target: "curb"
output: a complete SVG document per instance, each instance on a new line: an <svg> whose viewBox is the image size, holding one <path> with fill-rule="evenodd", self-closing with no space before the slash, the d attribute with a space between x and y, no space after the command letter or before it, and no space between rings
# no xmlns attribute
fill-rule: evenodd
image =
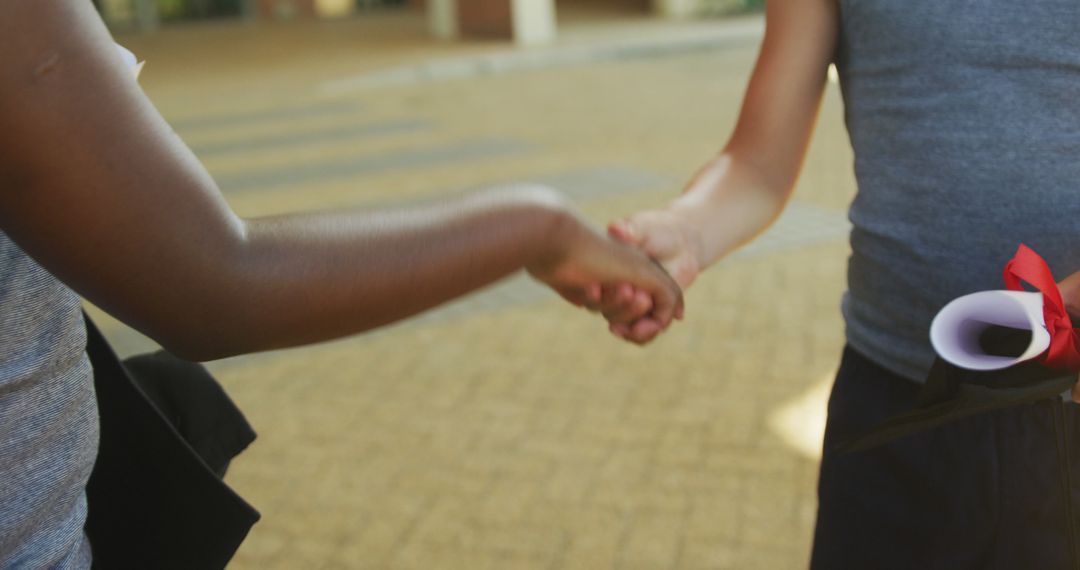
<svg viewBox="0 0 1080 570"><path fill-rule="evenodd" d="M514 72L602 62L645 59L716 50L758 42L764 33L764 19L754 18L716 26L690 25L673 26L662 33L646 38L626 38L588 43L569 42L545 48L511 49L494 53L462 57L435 59L417 64L404 65L321 83L317 88L321 95L331 96L382 88L432 82L456 80Z"/></svg>

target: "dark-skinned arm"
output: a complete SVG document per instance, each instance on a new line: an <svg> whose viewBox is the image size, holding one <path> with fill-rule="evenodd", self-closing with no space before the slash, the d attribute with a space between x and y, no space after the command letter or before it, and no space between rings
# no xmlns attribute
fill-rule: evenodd
<svg viewBox="0 0 1080 570"><path fill-rule="evenodd" d="M446 203L392 212L339 212L243 220L231 211L210 176L154 109L117 56L112 41L89 1L81 0L9 0L0 4L0 219L0 227L32 257L86 298L184 357L202 359L314 342L363 331L412 315L524 268L576 303L596 304L595 283L629 282L650 295L649 317L666 327L682 301L677 286L643 255L591 231L555 191L537 187L503 188Z"/></svg>

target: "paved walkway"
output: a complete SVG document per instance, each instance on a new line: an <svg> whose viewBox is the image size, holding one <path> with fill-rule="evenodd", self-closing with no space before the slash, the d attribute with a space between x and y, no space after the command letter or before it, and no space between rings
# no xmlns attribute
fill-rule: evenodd
<svg viewBox="0 0 1080 570"><path fill-rule="evenodd" d="M844 342L838 308L847 253L845 208L853 193L850 156L836 86L830 86L805 172L789 211L764 238L701 277L687 295L688 319L647 349L621 344L608 336L603 324L520 277L422 317L378 332L320 346L226 360L211 365L259 431L260 438L233 466L227 480L264 513L230 568L469 569L773 569L805 567L810 543L823 398ZM670 199L698 165L719 148L732 125L755 53L760 20L675 26L645 23L577 29L560 45L577 54L587 43L595 56L567 58L555 46L549 63L496 73L390 82L363 79L449 61L520 57L500 45L435 44L421 39L418 23L408 18L381 16L382 20L253 28L222 26L169 30L157 36L118 38L147 60L144 87L179 133L201 156L238 212L254 216L298 209L399 206L501 181L538 180L564 189L596 223ZM145 340L107 319L105 332L127 353L145 348ZM727 38L686 48L684 33L692 33ZM653 26L648 47L621 48L643 37L638 26Z"/></svg>

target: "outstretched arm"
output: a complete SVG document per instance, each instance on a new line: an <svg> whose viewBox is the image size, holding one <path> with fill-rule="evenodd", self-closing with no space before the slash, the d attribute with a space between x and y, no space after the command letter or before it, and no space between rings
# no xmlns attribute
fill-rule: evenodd
<svg viewBox="0 0 1080 570"><path fill-rule="evenodd" d="M664 209L638 213L611 225L610 233L623 240L635 244L660 260L682 286L688 286L699 272L760 233L777 218L795 185L819 109L828 67L835 52L838 33L838 9L836 0L770 0L767 4L765 37L745 95L736 127L722 152L702 167L679 197Z"/></svg>
<svg viewBox="0 0 1080 570"><path fill-rule="evenodd" d="M585 303L588 284L625 280L647 291L653 300L652 317L666 326L680 301L677 287L643 255L592 232L552 190L525 187L489 192L451 203L388 213L345 212L244 220L232 213L209 175L153 108L117 57L112 41L90 3L83 0L10 0L0 4L0 182L0 228L44 266L90 300L182 355L198 360L316 341L369 329L415 313L524 268L571 299Z"/></svg>

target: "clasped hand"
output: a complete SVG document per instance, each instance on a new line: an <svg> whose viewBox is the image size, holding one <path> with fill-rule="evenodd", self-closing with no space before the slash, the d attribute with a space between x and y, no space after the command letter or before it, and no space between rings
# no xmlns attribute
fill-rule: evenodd
<svg viewBox="0 0 1080 570"><path fill-rule="evenodd" d="M569 302L600 314L608 321L611 332L618 337L637 344L646 344L667 328L673 320L683 318L683 304L681 289L691 283L699 271L698 256L683 224L665 209L638 213L629 218L612 223L608 228L609 240L586 229L579 231L555 261L539 268L529 267L534 277L548 284Z"/></svg>

